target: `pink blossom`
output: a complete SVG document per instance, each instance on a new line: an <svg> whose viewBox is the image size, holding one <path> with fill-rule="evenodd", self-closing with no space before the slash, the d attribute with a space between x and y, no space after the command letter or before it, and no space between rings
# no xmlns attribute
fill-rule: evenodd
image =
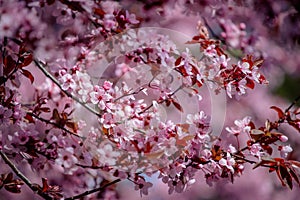
<svg viewBox="0 0 300 200"><path fill-rule="evenodd" d="M8 109L9 108L3 107L1 104L0 107L0 123L3 124L8 124L10 121L10 117L11 117L13 113L12 110Z"/></svg>
<svg viewBox="0 0 300 200"><path fill-rule="evenodd" d="M226 158L221 158L219 161L219 163L220 165L225 167L231 171L231 173L234 173L234 169L233 167L235 164L236 163L233 157L230 156L230 153L227 153L226 156Z"/></svg>
<svg viewBox="0 0 300 200"><path fill-rule="evenodd" d="M109 113L104 113L106 114L103 114L100 120L100 121L103 125L103 127L108 129L109 128L114 127L116 126L116 122L113 115Z"/></svg>
<svg viewBox="0 0 300 200"><path fill-rule="evenodd" d="M242 65L239 61L238 65L241 69L243 73L247 74L251 73L250 68L250 64L247 62L243 62Z"/></svg>
<svg viewBox="0 0 300 200"><path fill-rule="evenodd" d="M71 89L74 90L77 86L72 76L73 75L68 74L66 74L61 77L62 85L62 89L67 91L67 90Z"/></svg>
<svg viewBox="0 0 300 200"><path fill-rule="evenodd" d="M286 158L290 152L294 151L293 150L290 145L285 145L287 146L280 146L279 148L281 157L284 158Z"/></svg>
<svg viewBox="0 0 300 200"><path fill-rule="evenodd" d="M116 164L117 159L120 154L119 152L113 150L113 148L111 144L106 144L101 148L97 149L97 151L99 158L103 163L104 165L108 165L111 166Z"/></svg>
<svg viewBox="0 0 300 200"><path fill-rule="evenodd" d="M250 150L249 150L251 155L258 157L260 161L262 155L264 155L263 149L262 149L261 145L256 143L256 144L251 145Z"/></svg>
<svg viewBox="0 0 300 200"><path fill-rule="evenodd" d="M68 147L64 149L60 149L59 152L58 157L55 161L56 164L59 165L65 169L67 170L65 172L68 174L72 174L76 169L75 165L78 161L78 160L74 155L74 149L72 147Z"/></svg>
<svg viewBox="0 0 300 200"><path fill-rule="evenodd" d="M226 127L226 130L230 133L236 136L240 134L241 133L249 133L251 129L251 126L250 128L249 124L251 120L251 118L247 116L245 117L241 120L235 120L234 123L236 126L237 127Z"/></svg>
<svg viewBox="0 0 300 200"><path fill-rule="evenodd" d="M135 184L136 184L135 186L135 190L140 190L140 194L142 198L142 195L148 195L148 192L149 188L153 186L154 185L150 182L146 182L143 178L139 178Z"/></svg>

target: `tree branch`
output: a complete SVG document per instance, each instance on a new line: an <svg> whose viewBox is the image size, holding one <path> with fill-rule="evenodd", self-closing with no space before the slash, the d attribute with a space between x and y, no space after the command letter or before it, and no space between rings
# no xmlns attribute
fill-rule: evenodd
<svg viewBox="0 0 300 200"><path fill-rule="evenodd" d="M79 135L76 134L61 126L60 125L50 121L41 117L40 117L37 115L31 112L27 112L27 114L41 121L47 123L45 124L50 124L70 134L74 136L79 137L83 139L85 139Z"/></svg>
<svg viewBox="0 0 300 200"><path fill-rule="evenodd" d="M5 163L9 166L20 179L34 192L41 196L42 197L47 200L52 200L53 198L47 194L42 192L43 191L39 190L39 185L37 184L33 184L12 162L6 155L2 150L0 150L0 154Z"/></svg>
<svg viewBox="0 0 300 200"><path fill-rule="evenodd" d="M286 114L300 99L300 94L292 103L285 111Z"/></svg>
<svg viewBox="0 0 300 200"><path fill-rule="evenodd" d="M101 117L101 115L95 110L94 109L87 105L79 99L67 91L63 89L61 85L58 80L45 69L44 64L40 61L35 59L34 61L36 65L44 74L47 77L52 80L54 84L56 84L63 93L74 100L81 105L86 109L97 116L97 117Z"/></svg>
<svg viewBox="0 0 300 200"><path fill-rule="evenodd" d="M75 196L64 199L66 200L71 200L78 199L93 193L101 191L108 187L121 181L121 179L117 179L113 181L106 184L101 187L97 188L87 191Z"/></svg>

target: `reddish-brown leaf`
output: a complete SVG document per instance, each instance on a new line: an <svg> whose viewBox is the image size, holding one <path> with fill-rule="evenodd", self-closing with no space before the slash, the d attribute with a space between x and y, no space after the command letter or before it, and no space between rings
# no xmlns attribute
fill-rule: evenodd
<svg viewBox="0 0 300 200"><path fill-rule="evenodd" d="M21 67L25 67L32 63L33 59L33 55L30 53L24 53L26 54L22 55L21 59L20 59L22 62L20 66Z"/></svg>
<svg viewBox="0 0 300 200"><path fill-rule="evenodd" d="M197 40L193 40L186 42L186 44L192 44L201 43Z"/></svg>
<svg viewBox="0 0 300 200"><path fill-rule="evenodd" d="M288 169L287 167L288 171L292 177L298 184L300 187L300 182L296 172L293 167L288 167Z"/></svg>
<svg viewBox="0 0 300 200"><path fill-rule="evenodd" d="M57 122L61 121L60 120L60 116L58 110L55 108L53 111L52 115L52 119L53 119Z"/></svg>
<svg viewBox="0 0 300 200"><path fill-rule="evenodd" d="M38 111L46 112L50 112L52 110L48 107L42 107L38 109L40 110Z"/></svg>
<svg viewBox="0 0 300 200"><path fill-rule="evenodd" d="M251 89L254 89L255 85L254 81L248 78L246 78L247 83L246 84L247 87Z"/></svg>
<svg viewBox="0 0 300 200"><path fill-rule="evenodd" d="M255 141L256 141L262 138L263 137L265 133L263 131L256 129L252 129L250 133L251 138Z"/></svg>
<svg viewBox="0 0 300 200"><path fill-rule="evenodd" d="M48 181L46 178L42 178L42 182L43 186L42 188L42 192L46 192L49 188Z"/></svg>
<svg viewBox="0 0 300 200"><path fill-rule="evenodd" d="M181 112L183 112L183 108L182 107L178 102L172 101L173 105Z"/></svg>
<svg viewBox="0 0 300 200"><path fill-rule="evenodd" d="M252 168L255 169L258 167L263 165L274 166L276 165L276 162L272 159L262 159L262 161L256 164L254 164L256 165Z"/></svg>
<svg viewBox="0 0 300 200"><path fill-rule="evenodd" d="M265 77L266 76L260 75L259 79L260 83L262 83L267 84L268 82Z"/></svg>
<svg viewBox="0 0 300 200"><path fill-rule="evenodd" d="M10 72L14 70L13 69L16 67L16 63L10 55L6 56L3 60L4 68L4 75L7 75L5 76L9 75Z"/></svg>
<svg viewBox="0 0 300 200"><path fill-rule="evenodd" d="M171 102L168 98L166 101L166 105L168 108L171 104Z"/></svg>
<svg viewBox="0 0 300 200"><path fill-rule="evenodd" d="M31 82L31 85L34 81L34 78L32 74L30 74L32 73L27 70L23 69L21 71L24 76L28 78Z"/></svg>
<svg viewBox="0 0 300 200"><path fill-rule="evenodd" d="M182 59L181 55L180 57L176 59L175 64L175 66L177 66L181 63Z"/></svg>
<svg viewBox="0 0 300 200"><path fill-rule="evenodd" d="M186 71L185 67L182 65L180 66L175 68L176 70L177 71L183 76L185 77L189 75L188 74Z"/></svg>
<svg viewBox="0 0 300 200"><path fill-rule="evenodd" d="M293 187L292 178L290 174L287 169L286 165L279 165L279 167L277 171L279 171L279 176L280 174L279 179L283 182L284 182L283 186L288 185L291 190Z"/></svg>
<svg viewBox="0 0 300 200"><path fill-rule="evenodd" d="M11 183L13 184L8 184L4 185L4 188L8 191L12 193L20 193L21 191L20 187L18 185Z"/></svg>
<svg viewBox="0 0 300 200"><path fill-rule="evenodd" d="M78 124L74 122L68 122L67 121L66 126L70 128L75 132L77 132L78 128Z"/></svg>
<svg viewBox="0 0 300 200"><path fill-rule="evenodd" d="M29 123L34 123L34 120L32 116L28 114L25 115L27 116L23 117L28 120Z"/></svg>
<svg viewBox="0 0 300 200"><path fill-rule="evenodd" d="M300 162L295 160L291 160L287 161L288 163L292 164L293 167L300 168Z"/></svg>
<svg viewBox="0 0 300 200"><path fill-rule="evenodd" d="M267 145L261 145L264 150L270 155L272 155L273 150L271 146Z"/></svg>
<svg viewBox="0 0 300 200"><path fill-rule="evenodd" d="M4 181L4 184L11 182L13 179L13 173L12 172L8 173L5 177L3 183Z"/></svg>
<svg viewBox="0 0 300 200"><path fill-rule="evenodd" d="M103 18L106 13L103 9L99 8L95 8L94 11L94 13L102 18Z"/></svg>
<svg viewBox="0 0 300 200"><path fill-rule="evenodd" d="M278 117L281 119L283 119L285 115L283 111L278 107L274 106L272 106L269 108L274 110L278 113Z"/></svg>
<svg viewBox="0 0 300 200"><path fill-rule="evenodd" d="M222 158L222 151L220 147L221 146L215 145L214 145L211 151L212 152L212 156L211 156L213 160L218 161Z"/></svg>

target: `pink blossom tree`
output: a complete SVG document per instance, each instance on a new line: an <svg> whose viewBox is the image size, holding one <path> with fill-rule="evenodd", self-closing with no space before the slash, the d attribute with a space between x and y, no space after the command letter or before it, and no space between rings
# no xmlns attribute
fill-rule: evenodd
<svg viewBox="0 0 300 200"><path fill-rule="evenodd" d="M0 176L0 193L4 199L111 199L134 198L125 190L136 190L141 197L169 199L157 190L151 192L152 187L164 188L168 195L176 195L182 199L207 199L211 198L228 199L228 195L235 199L249 199L256 195L262 195L264 199L282 199L282 193L276 191L276 187L289 188L288 197L296 199L299 184L300 152L298 143L300 130L299 105L300 95L296 85L299 80L299 47L300 35L296 30L300 28L299 5L294 0L266 1L199 1L187 0L165 1L98 1L46 0L0 1ZM196 192L198 187L205 188L203 193ZM255 190L247 195L245 188ZM229 190L231 183L235 189Z"/></svg>

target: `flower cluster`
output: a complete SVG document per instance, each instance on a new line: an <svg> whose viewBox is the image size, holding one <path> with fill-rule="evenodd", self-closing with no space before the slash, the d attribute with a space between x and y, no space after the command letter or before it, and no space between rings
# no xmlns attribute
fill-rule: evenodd
<svg viewBox="0 0 300 200"><path fill-rule="evenodd" d="M285 110L275 106L270 107L278 113L277 119L272 121L267 120L264 126L259 127L257 122L248 116L238 121L233 113L235 127L225 127L226 138L213 135L214 127L210 116L204 107L199 106L206 99L202 90L206 86L218 94L224 91L231 100L235 97L241 98L250 89L254 89L256 85L269 83L261 72L263 60L261 55L265 52L254 51L255 47L250 45L253 39L245 23L238 23L221 14L229 12L230 8L217 4L213 6L208 3L203 16L207 17L207 10L211 11L212 18L218 18L218 24L222 30L219 37L212 29L205 18L198 22L196 35L184 45L176 40L176 32L168 31L157 28L145 28L131 29L144 25L151 25L157 14L167 20L173 12L194 14L195 10L190 8L190 4L204 8L195 1L149 2L133 5L129 2L53 0L4 2L0 1L0 163L1 169L0 188L12 193L22 193L25 183L32 191L30 198L35 194L45 199L117 199L119 190L113 185L123 180L129 180L142 195L147 195L154 184L152 177L158 174L158 178L168 187L169 194L174 192L181 193L198 180L198 172L202 173L208 185L223 180L233 183L236 178L244 174L247 164L254 165L254 169L260 167L276 173L282 185L292 189L295 183L300 185L298 168L300 164L291 154L295 147L294 143L286 144L289 139L282 129L283 125L288 125L300 133L299 109L293 110L299 98ZM241 52L250 54L242 58ZM41 184L32 182L39 179ZM197 45L197 51L192 50Z"/></svg>

